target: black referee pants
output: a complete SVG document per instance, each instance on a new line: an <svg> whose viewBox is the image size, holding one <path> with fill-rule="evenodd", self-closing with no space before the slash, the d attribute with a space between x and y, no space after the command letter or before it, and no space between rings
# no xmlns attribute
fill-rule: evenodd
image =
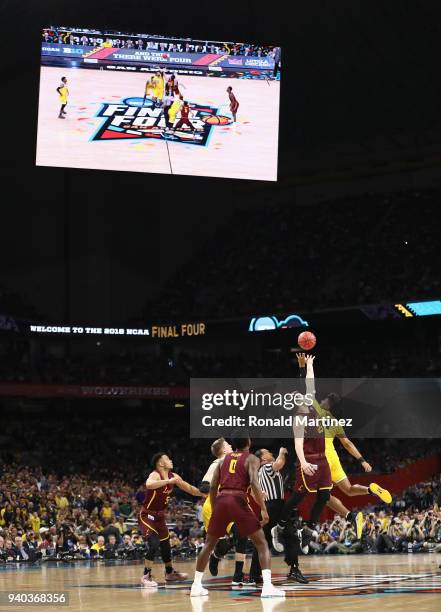
<svg viewBox="0 0 441 612"><path fill-rule="evenodd" d="M266 505L269 517L269 521L263 528L270 552L272 548L272 541L271 530L279 521L285 502L281 499L277 500L267 500ZM299 544L299 539L297 535L297 529L285 529L285 561L289 566L293 565L298 566ZM261 575L261 570L257 552L254 549L250 569L250 576L255 577Z"/></svg>

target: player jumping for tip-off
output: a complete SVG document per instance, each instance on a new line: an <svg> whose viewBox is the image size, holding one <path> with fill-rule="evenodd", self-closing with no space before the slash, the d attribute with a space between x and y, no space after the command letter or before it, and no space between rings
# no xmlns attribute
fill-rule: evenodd
<svg viewBox="0 0 441 612"><path fill-rule="evenodd" d="M331 426L322 428L324 436L324 454L329 467L332 484L337 486L342 492L349 496L366 495L370 494L378 496L384 503L391 503L392 499L391 494L376 483L372 483L368 486L356 484L351 484L342 467L333 442L335 437L339 438L342 444L361 464L367 473L372 469L352 442L347 438L343 428ZM331 393L319 403L315 398L313 362L316 357L299 353L297 357L302 377L306 377L307 389L314 394L314 399L312 408L319 417L333 417L332 410L340 400L336 393ZM355 526L358 540L361 538L363 520L361 512L350 512L336 496L330 495L326 505L339 514L343 516ZM283 535L283 530L286 524L286 520L282 520L272 531L274 548L279 552L283 551L283 545L280 540ZM293 496L286 505L295 507L300 500Z"/></svg>
<svg viewBox="0 0 441 612"><path fill-rule="evenodd" d="M237 111L239 106L239 102L238 101L233 93L232 88L233 87L229 86L226 91L227 91L229 97L230 103L230 110L232 114L233 118L233 122L236 122Z"/></svg>
<svg viewBox="0 0 441 612"><path fill-rule="evenodd" d="M67 85L67 78L62 76L60 85L57 87L56 91L58 92L61 105L59 113L58 118L65 119L66 112L65 108L68 102L69 91Z"/></svg>
<svg viewBox="0 0 441 612"><path fill-rule="evenodd" d="M167 84L170 88L174 95L180 96L181 94L180 87L184 88L185 89L184 85L180 84L179 83L177 79L175 74L171 74L169 78L168 79Z"/></svg>

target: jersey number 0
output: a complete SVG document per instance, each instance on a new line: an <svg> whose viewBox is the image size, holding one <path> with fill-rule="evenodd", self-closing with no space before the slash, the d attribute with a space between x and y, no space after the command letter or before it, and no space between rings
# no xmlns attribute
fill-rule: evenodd
<svg viewBox="0 0 441 612"><path fill-rule="evenodd" d="M234 474L235 474L236 469L237 459L234 459L230 461L229 468L229 473Z"/></svg>

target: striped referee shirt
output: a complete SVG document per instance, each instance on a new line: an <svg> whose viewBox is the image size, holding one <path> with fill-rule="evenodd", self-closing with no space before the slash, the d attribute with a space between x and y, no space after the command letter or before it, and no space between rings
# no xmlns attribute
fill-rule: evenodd
<svg viewBox="0 0 441 612"><path fill-rule="evenodd" d="M259 468L258 475L260 487L267 495L267 501L284 499L284 486L282 477L279 471L275 471L272 466L272 463L268 463L263 465Z"/></svg>

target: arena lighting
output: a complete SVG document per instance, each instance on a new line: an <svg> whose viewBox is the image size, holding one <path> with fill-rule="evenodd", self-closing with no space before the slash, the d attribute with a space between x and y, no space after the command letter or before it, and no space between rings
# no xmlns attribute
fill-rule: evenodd
<svg viewBox="0 0 441 612"><path fill-rule="evenodd" d="M277 316L273 315L271 316L253 317L250 322L248 331L252 332L261 331L267 331L281 329L300 327L309 325L307 321L304 320L298 315L293 314L288 316L284 319L279 321Z"/></svg>
<svg viewBox="0 0 441 612"><path fill-rule="evenodd" d="M441 315L441 300L431 300L433 301L414 302L406 303L406 307L416 316L420 316Z"/></svg>

